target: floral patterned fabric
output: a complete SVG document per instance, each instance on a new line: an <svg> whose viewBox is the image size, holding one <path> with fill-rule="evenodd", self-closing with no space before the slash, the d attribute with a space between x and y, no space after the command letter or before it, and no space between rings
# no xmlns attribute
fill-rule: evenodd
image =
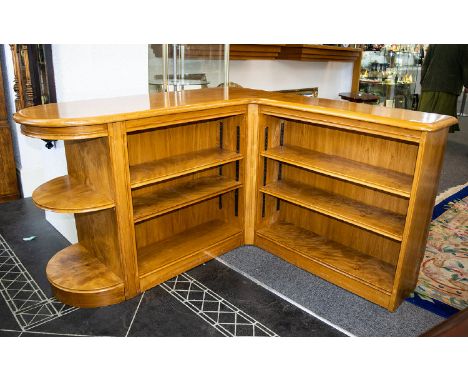
<svg viewBox="0 0 468 382"><path fill-rule="evenodd" d="M468 307L468 196L461 199L448 203L447 210L431 222L425 255L421 265L418 282L415 291L422 299L430 301L434 299L461 310Z"/></svg>

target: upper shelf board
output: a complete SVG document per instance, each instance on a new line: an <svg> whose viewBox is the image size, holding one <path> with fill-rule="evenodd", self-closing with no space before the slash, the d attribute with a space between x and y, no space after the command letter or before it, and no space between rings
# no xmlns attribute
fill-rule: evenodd
<svg viewBox="0 0 468 382"><path fill-rule="evenodd" d="M265 157L334 177L388 192L394 194L405 197L409 197L411 192L412 182L412 176L383 168L351 160L341 157L310 150L295 146L288 146L286 145L268 149L261 154Z"/></svg>
<svg viewBox="0 0 468 382"><path fill-rule="evenodd" d="M60 213L82 213L102 210L114 207L115 203L109 198L70 176L67 175L53 179L39 186L32 194L32 198L34 202L39 208Z"/></svg>

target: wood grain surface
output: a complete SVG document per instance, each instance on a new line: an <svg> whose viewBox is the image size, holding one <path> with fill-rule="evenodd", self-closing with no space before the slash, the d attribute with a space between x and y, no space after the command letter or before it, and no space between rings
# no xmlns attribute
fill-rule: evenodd
<svg viewBox="0 0 468 382"><path fill-rule="evenodd" d="M115 213L117 225L117 237L119 252L119 260L124 272L125 296L127 299L133 297L139 293L140 289L136 255L135 229L133 219L132 194L131 196L128 151L127 136L125 123L118 122L113 124L108 124L108 135L110 167L111 174L113 181L113 192L116 204Z"/></svg>
<svg viewBox="0 0 468 382"><path fill-rule="evenodd" d="M396 267L368 255L366 255L355 250L317 235L312 232L289 223L280 222L259 230L256 235L265 237L297 252L304 256L331 268L352 278L357 279L363 283L390 294L393 286L393 277Z"/></svg>
<svg viewBox="0 0 468 382"><path fill-rule="evenodd" d="M181 154L157 160L136 165L130 166L130 175L132 188L140 187L146 185L157 182L177 177L191 173L211 168L212 167L242 159L242 155L234 151L217 148L211 148L184 154Z"/></svg>
<svg viewBox="0 0 468 382"><path fill-rule="evenodd" d="M425 132L417 161L415 175L415 185L412 190L401 250L397 270L396 280L389 309L393 311L398 307L406 296L414 290L418 279L420 265L425 252L427 238L441 171L448 133L447 129L429 134Z"/></svg>
<svg viewBox="0 0 468 382"><path fill-rule="evenodd" d="M296 146L288 146L284 145L273 148L263 152L262 156L314 171L334 177L374 188L405 197L409 197L412 184L412 177L406 174L367 164L347 159L334 155L326 154Z"/></svg>
<svg viewBox="0 0 468 382"><path fill-rule="evenodd" d="M279 106L295 110L299 110L334 116L341 116L354 120L360 120L417 130L430 131L447 127L456 123L456 118L430 113L425 113L402 109L398 109L316 98L241 88L230 88L226 91L222 88L189 90L164 94L156 93L142 95L60 103L43 105L26 108L14 114L15 121L26 126L51 127L64 127L97 125L114 122L127 121L163 115L214 108L255 103L262 105Z"/></svg>
<svg viewBox="0 0 468 382"><path fill-rule="evenodd" d="M164 267L173 262L177 262L194 252L197 252L216 243L240 233L240 229L225 222L218 220L213 220L191 228L165 240L159 241L138 250L138 262L140 275L144 277L147 273L156 272L160 268Z"/></svg>
<svg viewBox="0 0 468 382"><path fill-rule="evenodd" d="M405 217L400 215L358 202L354 200L313 188L303 184L284 180L275 182L262 187L260 191L265 193L304 207L344 221L369 230L393 239L401 241L405 221Z"/></svg>
<svg viewBox="0 0 468 382"><path fill-rule="evenodd" d="M242 183L220 176L202 177L201 178L161 190L151 194L134 197L133 201L134 211L134 221L139 222L168 212L218 195L240 187Z"/></svg>
<svg viewBox="0 0 468 382"><path fill-rule="evenodd" d="M17 182L16 169L16 165L13 152L13 146L11 132L7 114L6 99L4 91L4 87L2 67L0 67L0 175L0 203L11 200L18 199L20 195Z"/></svg>
<svg viewBox="0 0 468 382"><path fill-rule="evenodd" d="M57 253L48 263L46 271L48 279L55 289L61 292L62 301L68 304L81 307L91 307L108 305L123 301L125 297L124 292L124 286L122 280L111 271L83 246L80 244L74 244Z"/></svg>
<svg viewBox="0 0 468 382"><path fill-rule="evenodd" d="M51 262L51 283L56 297L75 306L101 306L128 299L178 274L243 244L255 244L296 265L388 309L392 312L414 287L425 241L442 161L448 127L456 121L453 117L262 91L231 89L209 89L59 104L25 109L16 115L26 133L39 137L53 136L71 140L66 145L69 176L58 178L38 188L32 197L39 207L60 212L80 212L76 219L79 241ZM94 291L83 293L80 288Z"/></svg>
<svg viewBox="0 0 468 382"><path fill-rule="evenodd" d="M78 180L70 176L66 175L61 177L56 178L40 186L33 192L32 197L35 204L40 208L51 211L61 213L82 213L101 210L111 208L115 206L114 201L103 193L100 193Z"/></svg>

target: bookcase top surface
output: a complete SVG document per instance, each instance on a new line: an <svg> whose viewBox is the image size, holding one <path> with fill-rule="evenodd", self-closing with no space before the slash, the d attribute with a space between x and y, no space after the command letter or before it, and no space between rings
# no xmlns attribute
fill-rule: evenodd
<svg viewBox="0 0 468 382"><path fill-rule="evenodd" d="M432 113L425 113L409 110L399 109L320 98L314 98L290 94L242 88L213 88L164 93L156 93L110 98L47 104L22 109L14 115L15 121L23 125L39 127L67 127L97 125L115 122L145 118L156 116L239 105L255 104L282 107L292 110L296 110L381 124L415 130L430 131L446 128L456 123L456 118Z"/></svg>

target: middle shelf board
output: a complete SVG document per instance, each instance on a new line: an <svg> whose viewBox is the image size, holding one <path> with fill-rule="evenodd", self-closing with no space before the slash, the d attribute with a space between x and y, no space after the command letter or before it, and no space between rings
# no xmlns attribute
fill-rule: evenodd
<svg viewBox="0 0 468 382"><path fill-rule="evenodd" d="M133 197L134 219L135 223L143 221L166 213L228 192L241 187L243 185L238 181L221 176L210 176L197 179L165 189L156 191L154 193Z"/></svg>
<svg viewBox="0 0 468 382"><path fill-rule="evenodd" d="M114 207L115 203L110 198L86 185L73 177L66 175L51 180L38 187L32 194L32 199L37 206L43 209L61 213L82 213L102 210Z"/></svg>
<svg viewBox="0 0 468 382"><path fill-rule="evenodd" d="M212 148L183 154L130 166L131 187L135 188L195 172L207 169L216 166L232 162L243 158L241 154L230 150L218 148Z"/></svg>
<svg viewBox="0 0 468 382"><path fill-rule="evenodd" d="M297 146L291 146L285 145L268 149L262 153L262 156L300 167L306 169L358 184L371 187L397 195L409 198L411 192L412 182L412 176L406 174L340 157L302 148Z"/></svg>
<svg viewBox="0 0 468 382"><path fill-rule="evenodd" d="M335 194L321 190L296 182L282 180L266 185L259 190L264 193L306 208L371 231L398 241L402 240L403 231L405 222L405 216L398 214L369 205Z"/></svg>

